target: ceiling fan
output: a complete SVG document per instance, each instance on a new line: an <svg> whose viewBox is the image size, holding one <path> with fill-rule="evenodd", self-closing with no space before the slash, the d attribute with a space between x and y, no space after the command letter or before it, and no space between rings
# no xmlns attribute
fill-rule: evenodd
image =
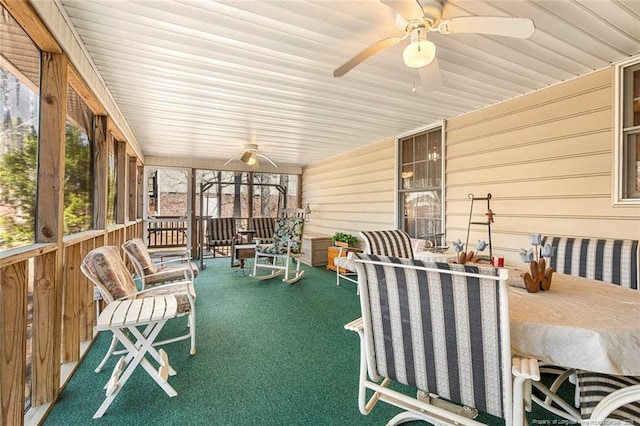
<svg viewBox="0 0 640 426"><path fill-rule="evenodd" d="M225 166L231 162L235 160L239 160L245 163L250 166L258 167L258 158L262 158L266 160L275 167L278 168L277 164L264 154L258 151L258 144L245 144L243 152L229 159L224 165Z"/></svg>
<svg viewBox="0 0 640 426"><path fill-rule="evenodd" d="M446 19L442 19L443 0L379 0L396 12L396 25L406 33L400 37L388 37L377 42L363 50L351 59L336 69L333 73L333 77L341 77L358 65L379 51L395 45L409 37L411 42L405 47L403 54L404 63L409 67L418 69L423 88L431 90L442 87L442 81L437 61L435 44L427 40L427 33L431 31L437 31L442 34L473 33L495 35L519 38L528 38L535 29L533 21L527 18L478 16L465 16Z"/></svg>

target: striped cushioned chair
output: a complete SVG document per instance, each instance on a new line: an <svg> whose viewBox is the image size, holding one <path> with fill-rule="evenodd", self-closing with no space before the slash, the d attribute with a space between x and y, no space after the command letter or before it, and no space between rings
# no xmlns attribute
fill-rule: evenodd
<svg viewBox="0 0 640 426"><path fill-rule="evenodd" d="M410 236L404 230L384 230L382 231L366 231L360 232L360 238L365 242L365 253L383 256L389 256L410 259L414 258Z"/></svg>
<svg viewBox="0 0 640 426"><path fill-rule="evenodd" d="M216 255L216 247L231 247L237 238L235 218L211 218L207 220L208 248L212 251L214 258Z"/></svg>
<svg viewBox="0 0 640 426"><path fill-rule="evenodd" d="M473 420L476 409L505 419L508 425L524 425L524 387L526 379L539 380L536 359L511 358L509 316L506 276L497 276L497 269L447 264L426 264L421 261L362 254L357 254L355 260L359 281L362 317L344 327L358 332L361 339L361 355L359 407L362 414L368 414L379 400L395 405L408 411L396 415L388 424L395 424L411 420L421 420L434 423L482 424ZM417 397L388 388L394 380L418 391ZM376 393L367 401L367 389ZM454 404L444 402L434 396L445 398ZM471 413L468 417L457 413Z"/></svg>
<svg viewBox="0 0 640 426"><path fill-rule="evenodd" d="M555 237L544 237L543 244L548 243L555 247L555 256L551 258L551 267L557 272L611 283L638 290L640 254L639 244L638 240L625 240Z"/></svg>
<svg viewBox="0 0 640 426"><path fill-rule="evenodd" d="M543 244L548 243L555 247L555 256L551 258L551 266L557 272L606 282L637 290L639 289L640 273L640 246L638 240L625 240L558 237L548 236L543 239ZM578 384L581 416L583 420L600 418L602 420L610 413L612 418L631 420L636 424L640 423L640 403L628 403L632 400L640 401L640 377L606 375L585 371L578 371Z"/></svg>
<svg viewBox="0 0 640 426"><path fill-rule="evenodd" d="M383 230L381 231L362 231L359 235L365 245L364 249L364 253L377 255L413 259L414 252L413 247L417 245L419 241L425 242L422 240L412 240L406 232L402 230ZM341 250L338 256L333 260L336 267L336 284L340 285L340 278L356 283L358 281L347 274L357 272L351 256L342 256ZM344 270L341 274L341 268Z"/></svg>
<svg viewBox="0 0 640 426"><path fill-rule="evenodd" d="M261 243L269 244L273 242L273 238L275 226L275 219L270 217L253 217L249 219L249 229L256 231L254 238L259 239Z"/></svg>

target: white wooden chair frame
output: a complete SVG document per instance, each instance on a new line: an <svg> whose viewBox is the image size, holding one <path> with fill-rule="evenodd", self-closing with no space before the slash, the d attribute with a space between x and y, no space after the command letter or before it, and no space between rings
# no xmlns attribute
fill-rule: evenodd
<svg viewBox="0 0 640 426"><path fill-rule="evenodd" d="M267 280L284 274L282 281L291 284L295 283L303 277L305 271L300 269L301 264L300 259L303 253L291 253L291 241L287 246L287 252L282 254L263 253L256 250L253 268L253 272L249 277L259 280ZM259 271L264 269L272 272L263 275L259 275ZM283 264L278 264L278 260L283 260ZM291 267L295 264L295 268Z"/></svg>

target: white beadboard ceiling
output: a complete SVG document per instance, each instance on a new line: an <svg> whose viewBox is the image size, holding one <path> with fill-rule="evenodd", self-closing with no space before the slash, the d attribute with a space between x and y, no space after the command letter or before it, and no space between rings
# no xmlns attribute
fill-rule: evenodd
<svg viewBox="0 0 640 426"><path fill-rule="evenodd" d="M445 88L435 91L411 90L419 81L416 71L404 66L401 53L407 41L377 54L341 78L332 77L333 70L369 45L385 37L403 35L395 25L393 10L376 0L59 0L144 152L151 156L225 160L241 152L244 143L257 143L261 151L280 164L303 166L338 154L572 78L640 53L640 0L445 0L443 17L475 15L531 17L537 29L528 40L473 34L443 35L431 32L429 38L437 45L437 55Z"/></svg>

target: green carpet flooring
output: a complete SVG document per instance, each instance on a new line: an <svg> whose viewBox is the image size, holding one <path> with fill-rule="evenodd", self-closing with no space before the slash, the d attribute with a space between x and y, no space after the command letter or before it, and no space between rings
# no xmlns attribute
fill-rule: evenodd
<svg viewBox="0 0 640 426"><path fill-rule="evenodd" d="M117 359L113 356L102 373L94 372L111 339L110 333L101 333L45 420L44 425L83 425L92 423L112 425L383 425L400 410L380 402L368 417L359 413L357 402L359 359L359 339L356 333L344 330L343 325L360 316L355 284L348 282L335 286L335 274L321 267L313 268L302 266L306 271L303 279L293 286L278 279L256 281L231 269L228 258L207 260L207 267L196 280L197 298L197 354L190 357L188 340L164 346L177 375L168 379L179 395L169 398L141 368L137 369L101 419L91 420L104 398L103 385L107 382ZM538 409L529 418L530 424L566 423ZM186 319L178 319L168 322L161 335L167 336L185 331ZM482 414L477 420L490 424L504 424L501 420Z"/></svg>

